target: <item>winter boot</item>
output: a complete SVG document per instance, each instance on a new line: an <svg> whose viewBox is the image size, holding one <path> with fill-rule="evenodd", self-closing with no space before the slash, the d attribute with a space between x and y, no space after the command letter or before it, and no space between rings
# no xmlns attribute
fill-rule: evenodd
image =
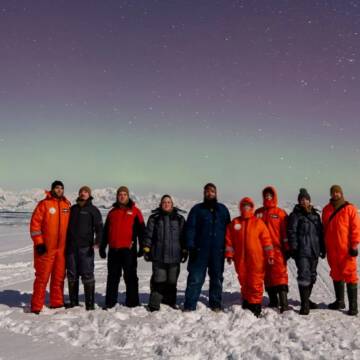
<svg viewBox="0 0 360 360"><path fill-rule="evenodd" d="M280 313L282 313L289 310L287 292L288 294L288 291L287 286L280 286L279 289L279 297L280 309Z"/></svg>
<svg viewBox="0 0 360 360"><path fill-rule="evenodd" d="M313 302L309 299L309 306L311 310L318 309L318 305L317 304ZM309 287L309 298L311 295L313 287L313 282Z"/></svg>
<svg viewBox="0 0 360 360"><path fill-rule="evenodd" d="M334 287L335 291L336 301L328 305L328 308L332 310L338 310L343 309L345 308L344 295L344 282L341 281L337 282L334 281Z"/></svg>
<svg viewBox="0 0 360 360"><path fill-rule="evenodd" d="M69 297L69 303L67 303L65 304L65 308L72 308L78 306L79 306L79 301L78 297L79 293L79 281L70 281L69 279L68 283Z"/></svg>
<svg viewBox="0 0 360 360"><path fill-rule="evenodd" d="M148 307L151 311L156 311L160 310L160 305L163 299L163 295L165 292L166 287L166 283L164 282L152 282L151 293L149 298L149 302Z"/></svg>
<svg viewBox="0 0 360 360"><path fill-rule="evenodd" d="M310 287L308 286L300 286L299 284L299 290L301 302L300 315L308 315L310 311L309 297L310 293Z"/></svg>
<svg viewBox="0 0 360 360"><path fill-rule="evenodd" d="M248 309L249 304L247 300L245 299L243 299L242 304L242 309Z"/></svg>
<svg viewBox="0 0 360 360"><path fill-rule="evenodd" d="M357 293L357 284L355 283L348 283L347 286L347 291L349 303L349 306L348 315L352 316L356 316L358 313Z"/></svg>
<svg viewBox="0 0 360 360"><path fill-rule="evenodd" d="M168 284L168 282L165 286L163 296L162 303L171 307L174 309L176 309L177 288L176 284Z"/></svg>
<svg viewBox="0 0 360 360"><path fill-rule="evenodd" d="M253 316L260 317L261 313L261 304L252 304L248 303L248 309L255 315Z"/></svg>
<svg viewBox="0 0 360 360"><path fill-rule="evenodd" d="M88 282L84 283L85 302L86 309L87 311L94 310L95 310L94 300L95 294L95 282Z"/></svg>
<svg viewBox="0 0 360 360"><path fill-rule="evenodd" d="M278 292L276 287L270 287L266 289L266 290L268 294L269 300L270 301L268 305L268 307L273 308L277 308L279 304L278 296Z"/></svg>

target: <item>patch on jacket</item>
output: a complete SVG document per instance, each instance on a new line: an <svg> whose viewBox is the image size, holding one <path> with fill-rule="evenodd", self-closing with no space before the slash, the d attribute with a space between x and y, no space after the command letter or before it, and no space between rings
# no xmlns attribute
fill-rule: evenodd
<svg viewBox="0 0 360 360"><path fill-rule="evenodd" d="M279 216L275 214L271 214L270 217L274 219L279 219Z"/></svg>
<svg viewBox="0 0 360 360"><path fill-rule="evenodd" d="M263 213L258 213L257 216L257 218L263 218Z"/></svg>
<svg viewBox="0 0 360 360"><path fill-rule="evenodd" d="M62 210L63 213L66 213L70 212L70 209L65 208L63 209Z"/></svg>
<svg viewBox="0 0 360 360"><path fill-rule="evenodd" d="M88 215L88 212L84 211L80 211L80 214L84 215Z"/></svg>
<svg viewBox="0 0 360 360"><path fill-rule="evenodd" d="M234 230L239 231L241 228L241 224L238 223L234 225Z"/></svg>
<svg viewBox="0 0 360 360"><path fill-rule="evenodd" d="M133 213L133 211L127 211L128 216L129 215L132 215Z"/></svg>
<svg viewBox="0 0 360 360"><path fill-rule="evenodd" d="M49 209L49 213L53 215L54 214L56 213L56 208L52 207Z"/></svg>

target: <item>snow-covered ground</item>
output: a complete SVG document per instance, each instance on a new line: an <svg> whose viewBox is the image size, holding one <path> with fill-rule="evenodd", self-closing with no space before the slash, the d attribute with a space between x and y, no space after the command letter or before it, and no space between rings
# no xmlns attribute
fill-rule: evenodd
<svg viewBox="0 0 360 360"><path fill-rule="evenodd" d="M350 317L341 312L332 312L326 309L325 304L333 300L333 291L326 261L321 261L318 268L319 276L314 289L313 300L320 303L320 309L311 312L310 316L301 317L298 313L299 299L296 282L296 270L293 261L289 261L290 292L289 297L293 310L281 315L277 311L265 308L262 318L257 319L247 311L242 310L238 283L232 266L226 266L224 286L224 312L215 314L206 307L208 286L204 287L197 312L183 313L164 306L159 313L148 313L143 306L132 310L120 305L109 311L103 311L106 276L106 261L96 258L96 312L85 312L84 307L67 310L51 310L47 308L38 316L28 313L34 274L32 266L32 244L28 234L29 214L8 214L2 213L0 220L0 359L123 359L131 357L137 359L333 359L360 359L360 317ZM141 302L145 305L148 300L151 266L141 260L139 264L139 271ZM158 195L137 199L147 215L157 203ZM179 281L179 305L183 302L187 271L183 267ZM0 208L5 209L4 203L13 201L17 204L18 195L11 197L0 192L0 198L5 197ZM16 206L9 210L30 211L35 203L32 199L24 208ZM191 205L191 201L177 201L180 206L188 210ZM120 302L124 301L124 285L121 281L120 292ZM231 208L234 216L237 208L234 204ZM109 200L104 208L111 204L113 193ZM35 197L22 195L30 200ZM264 304L268 303L265 296Z"/></svg>

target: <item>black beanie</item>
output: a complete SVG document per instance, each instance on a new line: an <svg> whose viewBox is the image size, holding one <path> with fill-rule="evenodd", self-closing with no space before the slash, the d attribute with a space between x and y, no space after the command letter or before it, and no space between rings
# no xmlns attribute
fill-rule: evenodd
<svg viewBox="0 0 360 360"><path fill-rule="evenodd" d="M51 188L51 190L53 190L58 186L62 186L60 187L64 188L64 185L62 181L56 180L52 183Z"/></svg>
<svg viewBox="0 0 360 360"><path fill-rule="evenodd" d="M310 195L307 190L308 189L302 188L301 188L299 192L298 199L299 204L302 198L304 198L310 201L311 201L311 199Z"/></svg>
<svg viewBox="0 0 360 360"><path fill-rule="evenodd" d="M207 188L213 188L216 192L217 190L217 189L215 185L216 184L211 183L207 183L204 187L204 190L207 190Z"/></svg>

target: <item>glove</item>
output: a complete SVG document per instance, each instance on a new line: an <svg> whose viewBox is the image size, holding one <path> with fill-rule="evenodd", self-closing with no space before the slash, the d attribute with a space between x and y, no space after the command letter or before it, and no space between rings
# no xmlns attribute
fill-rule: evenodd
<svg viewBox="0 0 360 360"><path fill-rule="evenodd" d="M231 265L233 261L233 259L232 258L228 258L226 259L228 264Z"/></svg>
<svg viewBox="0 0 360 360"><path fill-rule="evenodd" d="M185 250L182 250L181 263L185 263L187 261L188 257L188 255L189 255L187 250L183 249Z"/></svg>
<svg viewBox="0 0 360 360"><path fill-rule="evenodd" d="M274 266L274 258L273 257L269 257L267 261L268 261L268 264L272 266L273 264Z"/></svg>
<svg viewBox="0 0 360 360"><path fill-rule="evenodd" d="M99 248L99 255L102 259L106 259L106 250L103 248Z"/></svg>
<svg viewBox="0 0 360 360"><path fill-rule="evenodd" d="M358 249L350 248L349 251L349 255L352 257L357 257L358 255Z"/></svg>
<svg viewBox="0 0 360 360"><path fill-rule="evenodd" d="M287 260L291 258L295 259L297 255L297 250L295 249L290 249L286 251L286 256Z"/></svg>
<svg viewBox="0 0 360 360"><path fill-rule="evenodd" d="M193 262L194 261L197 259L198 254L198 250L196 248L192 248L190 249L189 250L189 260Z"/></svg>
<svg viewBox="0 0 360 360"><path fill-rule="evenodd" d="M143 249L143 253L144 259L146 262L150 262L151 260L151 255L150 248L148 247L144 247Z"/></svg>
<svg viewBox="0 0 360 360"><path fill-rule="evenodd" d="M44 255L46 253L47 249L45 244L40 244L35 246L36 253L40 256Z"/></svg>

